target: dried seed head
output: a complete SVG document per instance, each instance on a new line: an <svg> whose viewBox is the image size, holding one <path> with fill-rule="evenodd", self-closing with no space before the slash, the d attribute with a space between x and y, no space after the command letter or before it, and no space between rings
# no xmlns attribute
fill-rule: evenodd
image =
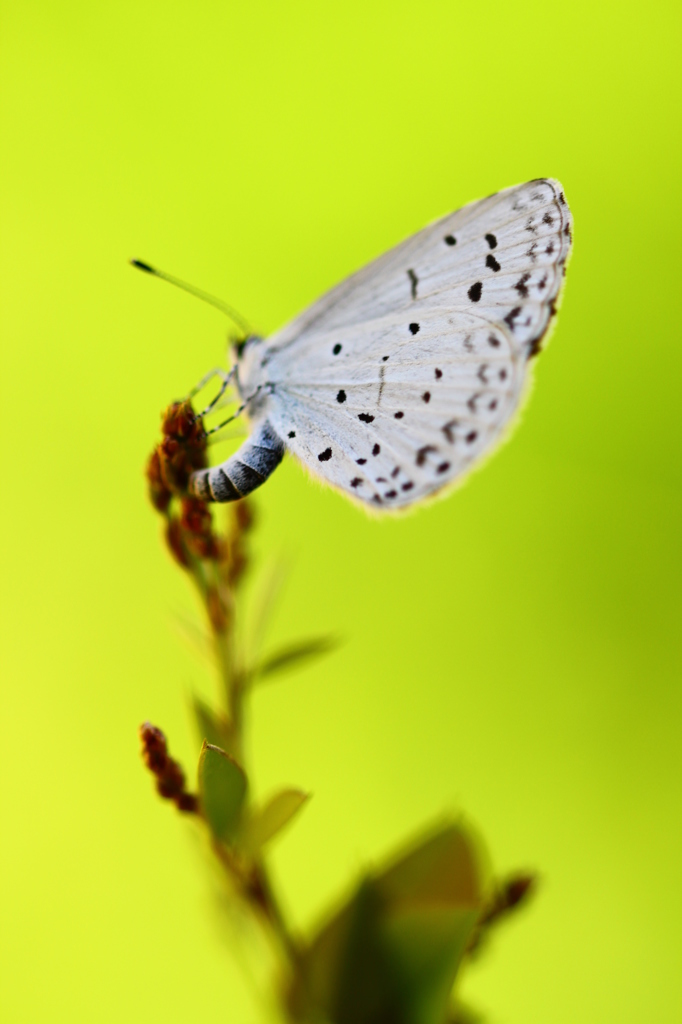
<svg viewBox="0 0 682 1024"><path fill-rule="evenodd" d="M217 540L213 533L213 523L211 514L207 505L200 499L192 497L183 499L180 523L183 539L188 549L199 558L214 560L218 559L219 549Z"/></svg>
<svg viewBox="0 0 682 1024"><path fill-rule="evenodd" d="M147 721L139 728L139 735L142 742L142 755L146 765L155 776L157 790L162 797L174 800L179 809L187 812L198 811L197 797L185 791L185 775L179 763L169 756L166 738L162 731Z"/></svg>
<svg viewBox="0 0 682 1024"><path fill-rule="evenodd" d="M163 478L161 467L161 460L158 447L152 454L147 465L146 474L149 487L150 498L153 505L159 512L165 512L167 509L172 497L172 493L167 487Z"/></svg>
<svg viewBox="0 0 682 1024"><path fill-rule="evenodd" d="M207 591L206 598L207 609L210 621L213 628L216 632L221 633L225 631L229 623L229 613L216 587L211 587Z"/></svg>
<svg viewBox="0 0 682 1024"><path fill-rule="evenodd" d="M189 568L191 565L190 558L184 543L184 537L180 522L177 518L172 518L168 520L166 531L166 542L171 553L178 563L184 568Z"/></svg>
<svg viewBox="0 0 682 1024"><path fill-rule="evenodd" d="M162 418L162 427L163 439L157 447L151 460L148 473L153 472L167 492L181 496L186 494L190 476L195 470L205 468L207 464L206 457L207 440L202 421L195 413L189 401L172 403L165 411ZM154 504L154 492L151 498ZM150 488L152 483L150 476Z"/></svg>

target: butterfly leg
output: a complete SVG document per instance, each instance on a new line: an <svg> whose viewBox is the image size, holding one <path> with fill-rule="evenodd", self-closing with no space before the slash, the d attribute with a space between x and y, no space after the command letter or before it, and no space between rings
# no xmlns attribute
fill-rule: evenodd
<svg viewBox="0 0 682 1024"><path fill-rule="evenodd" d="M187 400L193 399L213 378L217 376L221 378L222 384L220 391L209 407L212 408L222 395L228 386L235 373L234 366L228 373L221 368L215 368L208 372L190 391L187 396Z"/></svg>
<svg viewBox="0 0 682 1024"><path fill-rule="evenodd" d="M257 396L264 385L259 385L251 395L249 395L233 414L221 423L212 428L206 432L208 436L217 432L225 426L231 423L241 415L248 406L251 401ZM214 403L211 403L210 409Z"/></svg>
<svg viewBox="0 0 682 1024"><path fill-rule="evenodd" d="M232 378L235 375L236 371L233 367L229 374L221 374L222 382L220 389L212 400L200 415L205 416L218 406L218 404L229 386Z"/></svg>

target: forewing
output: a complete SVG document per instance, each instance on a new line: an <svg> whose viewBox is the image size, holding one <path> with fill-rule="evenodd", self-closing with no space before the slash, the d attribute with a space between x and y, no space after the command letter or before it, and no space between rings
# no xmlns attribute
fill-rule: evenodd
<svg viewBox="0 0 682 1024"><path fill-rule="evenodd" d="M466 471L498 439L520 402L530 357L535 355L556 307L571 241L571 219L560 184L540 179L466 207L427 228L342 283L269 341L263 364L273 388L270 419L294 455L331 484L376 507L400 508L436 492Z"/></svg>

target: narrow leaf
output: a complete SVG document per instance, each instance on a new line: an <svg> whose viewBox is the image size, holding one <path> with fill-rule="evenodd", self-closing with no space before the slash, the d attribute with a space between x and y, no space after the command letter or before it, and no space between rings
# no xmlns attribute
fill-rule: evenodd
<svg viewBox="0 0 682 1024"><path fill-rule="evenodd" d="M291 668L302 661L328 653L340 645L337 638L330 636L322 636L297 643L276 652L259 665L254 672L254 678L263 678L283 670Z"/></svg>
<svg viewBox="0 0 682 1024"><path fill-rule="evenodd" d="M289 574L289 568L283 559L279 559L268 567L259 584L259 592L253 617L253 635L251 649L253 658L257 657L261 648L275 608L280 598Z"/></svg>
<svg viewBox="0 0 682 1024"><path fill-rule="evenodd" d="M247 780L244 772L235 760L218 747L204 741L199 758L198 775L199 790L203 812L215 837L221 840L228 840L234 837L239 824L247 789Z"/></svg>
<svg viewBox="0 0 682 1024"><path fill-rule="evenodd" d="M261 809L256 810L243 826L241 837L241 842L246 849L253 854L257 854L261 847L283 829L299 811L307 801L310 795L294 788L282 791L271 798Z"/></svg>

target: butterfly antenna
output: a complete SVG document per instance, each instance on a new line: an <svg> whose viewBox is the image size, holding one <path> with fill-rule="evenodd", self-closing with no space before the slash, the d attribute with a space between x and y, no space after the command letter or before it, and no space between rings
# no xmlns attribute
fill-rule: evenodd
<svg viewBox="0 0 682 1024"><path fill-rule="evenodd" d="M245 338L254 333L247 320L233 308L226 303L212 295L154 267L142 261L135 259L130 259L131 265L142 271L174 285L218 309L230 318L240 330Z"/></svg>

